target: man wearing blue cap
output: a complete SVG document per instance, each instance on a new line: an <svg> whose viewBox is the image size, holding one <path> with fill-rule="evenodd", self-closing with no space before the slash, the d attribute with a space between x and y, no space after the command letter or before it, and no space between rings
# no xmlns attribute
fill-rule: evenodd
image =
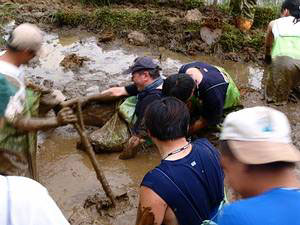
<svg viewBox="0 0 300 225"><path fill-rule="evenodd" d="M133 126L132 130L133 136L129 139L127 147L125 148L120 156L120 159L126 159L133 158L137 151L137 146L143 141L142 137L144 136L142 131L144 130L142 122L145 110L147 106L155 100L160 99L162 95L161 92L163 81L160 75L161 68L154 62L152 58L144 56L146 57L139 57L135 59L133 65L129 67L129 69L125 71L125 75L126 74L132 73L132 80L134 84L129 85L124 87L116 87L110 88L102 92L101 94L107 94L111 96L117 97L126 96L137 96L137 102L134 113L137 117L137 119Z"/></svg>

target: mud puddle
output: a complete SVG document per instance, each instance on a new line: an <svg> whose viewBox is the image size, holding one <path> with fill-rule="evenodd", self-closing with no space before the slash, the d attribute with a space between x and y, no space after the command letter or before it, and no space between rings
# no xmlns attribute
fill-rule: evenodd
<svg viewBox="0 0 300 225"><path fill-rule="evenodd" d="M125 43L117 40L107 44L99 44L97 38L81 30L64 31L59 29L56 33L46 34L45 53L39 60L32 63L25 69L27 77L31 77L35 81L60 90L69 98L75 97L79 95L86 95L89 89L98 92L111 86L128 84L131 76L122 74L137 56L148 55L160 60L164 75L169 75L177 72L180 66L184 63L198 60L224 67L231 75L241 89L243 99L245 106L261 105L261 81L263 77L263 69L257 65L224 61L214 57L189 57L166 50L162 48L151 49L129 46ZM78 207L83 207L85 201L88 197L99 193L103 195L103 191L97 179L91 164L85 153L76 149L76 144L78 137L71 125L46 132L40 133L39 139L38 167L40 175L40 180L47 188L68 219ZM112 154L102 154L97 156L98 161L106 176L114 193L125 188L129 198L129 203L111 214L101 216L92 210L87 211L91 217L99 220L101 224L133 224L135 220L138 197L138 188L143 176L159 162L159 155L153 150L139 153L137 157L131 160L123 161L118 159L118 153ZM78 70L69 70L60 66L61 61L70 54L88 58ZM299 104L291 104L286 107L278 107L282 111L287 112L294 125L295 134L300 132L299 120ZM297 141L300 137L295 136Z"/></svg>

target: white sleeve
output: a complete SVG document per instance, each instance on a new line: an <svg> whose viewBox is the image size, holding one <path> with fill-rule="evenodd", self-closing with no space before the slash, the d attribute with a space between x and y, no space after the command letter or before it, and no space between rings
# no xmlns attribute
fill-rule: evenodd
<svg viewBox="0 0 300 225"><path fill-rule="evenodd" d="M48 193L47 189L40 184L28 178L22 177L9 177L9 185L10 207L9 205L12 224L29 225L69 225L69 222L65 218L60 210L54 201Z"/></svg>

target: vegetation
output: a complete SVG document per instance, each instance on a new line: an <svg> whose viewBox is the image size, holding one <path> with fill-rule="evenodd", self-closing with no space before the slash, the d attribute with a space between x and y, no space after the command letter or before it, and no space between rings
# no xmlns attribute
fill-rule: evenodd
<svg viewBox="0 0 300 225"><path fill-rule="evenodd" d="M13 3L9 2L5 2L7 3L0 4L0 25L6 23L14 17L16 13L16 10L21 6L18 4Z"/></svg>
<svg viewBox="0 0 300 225"><path fill-rule="evenodd" d="M275 19L279 17L280 10L280 6L270 5L269 6L261 7L256 7L255 17L254 18L254 22L253 26L257 28L266 28L266 27L270 21Z"/></svg>
<svg viewBox="0 0 300 225"><path fill-rule="evenodd" d="M183 9L189 9L200 8L204 6L204 0L169 0L165 1L155 0L79 0L81 3L86 4L92 4L100 6L105 6L113 4L119 4L130 3L139 5L140 4L144 4L149 3L147 4L162 5L166 5L172 7L177 7Z"/></svg>

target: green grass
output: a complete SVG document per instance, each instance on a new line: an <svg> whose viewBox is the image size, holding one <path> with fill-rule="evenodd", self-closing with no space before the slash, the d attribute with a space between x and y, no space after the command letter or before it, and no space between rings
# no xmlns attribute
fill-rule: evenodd
<svg viewBox="0 0 300 225"><path fill-rule="evenodd" d="M0 7L0 24L3 24L8 22L15 16L16 12L17 9L20 8L21 5L14 3L6 2L8 3L1 4Z"/></svg>

